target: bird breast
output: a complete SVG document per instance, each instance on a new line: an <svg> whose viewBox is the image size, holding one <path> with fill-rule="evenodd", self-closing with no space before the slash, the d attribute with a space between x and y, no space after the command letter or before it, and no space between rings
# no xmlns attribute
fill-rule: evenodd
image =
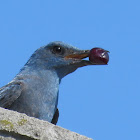
<svg viewBox="0 0 140 140"><path fill-rule="evenodd" d="M17 80L21 80L19 81L23 83L23 90L19 98L14 102L10 108L10 109L15 110L19 112L24 113L30 116L34 117L51 122L57 106L59 85L59 79L56 73L48 70L49 71L43 71L33 72L29 74L22 72L14 79Z"/></svg>

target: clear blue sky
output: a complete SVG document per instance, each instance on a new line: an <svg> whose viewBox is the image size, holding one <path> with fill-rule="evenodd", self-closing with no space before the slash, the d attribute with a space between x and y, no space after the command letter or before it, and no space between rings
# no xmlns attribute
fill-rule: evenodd
<svg viewBox="0 0 140 140"><path fill-rule="evenodd" d="M0 1L0 77L0 87L10 82L23 66L34 51L38 48L52 41L63 41L82 49L90 49L94 47L101 47L110 51L110 60L108 66L90 66L81 68L64 78L61 83L60 88L59 104L60 116L58 125L65 128L87 136L97 140L140 140L140 93L139 89L140 85L140 28L140 0L119 0L115 1L111 0L72 0L68 1L64 0L26 0L22 1L16 0L6 0L4 1Z"/></svg>

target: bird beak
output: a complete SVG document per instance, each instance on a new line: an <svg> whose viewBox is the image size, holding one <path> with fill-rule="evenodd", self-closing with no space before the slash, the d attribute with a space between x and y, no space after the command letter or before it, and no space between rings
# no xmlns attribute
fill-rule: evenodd
<svg viewBox="0 0 140 140"><path fill-rule="evenodd" d="M80 51L75 52L72 54L70 54L64 57L66 60L71 60L72 62L72 64L76 64L80 67L86 66L89 65L102 65L104 64L94 63L88 60L82 60L85 58L89 57L90 50L82 50Z"/></svg>
<svg viewBox="0 0 140 140"><path fill-rule="evenodd" d="M65 59L83 59L88 57L89 55L90 50L89 52L89 50L85 50L83 51L82 51L75 53L65 56Z"/></svg>
<svg viewBox="0 0 140 140"><path fill-rule="evenodd" d="M90 50L81 50L77 51L71 54L65 56L64 58L67 60L72 60L73 64L80 64L80 66L95 65L105 65L108 63L104 63L101 61L96 61L82 60L85 58L90 57ZM108 58L102 58L105 57L101 55L100 57L107 61L108 61ZM106 51L106 53L109 51L104 50L105 53Z"/></svg>

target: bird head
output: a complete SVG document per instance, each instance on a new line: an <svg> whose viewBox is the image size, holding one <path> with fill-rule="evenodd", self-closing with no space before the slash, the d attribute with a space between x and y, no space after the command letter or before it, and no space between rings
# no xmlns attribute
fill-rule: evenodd
<svg viewBox="0 0 140 140"><path fill-rule="evenodd" d="M99 63L94 63L90 61L86 60L82 60L85 58L89 57L90 50L81 50L77 48L70 45L66 44L62 42L56 41L58 42L52 42L47 45L40 48L36 50L29 60L26 65L34 67L36 69L50 69L55 70L60 78L62 78L68 74L71 73L77 69L77 68L89 65L103 65Z"/></svg>

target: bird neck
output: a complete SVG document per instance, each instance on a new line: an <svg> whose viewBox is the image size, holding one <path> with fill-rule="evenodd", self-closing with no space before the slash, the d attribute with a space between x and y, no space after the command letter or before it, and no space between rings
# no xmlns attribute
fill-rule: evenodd
<svg viewBox="0 0 140 140"><path fill-rule="evenodd" d="M15 78L14 80L17 80L21 82L24 86L24 94L21 96L24 96L27 105L33 104L35 105L31 108L35 107L36 108L32 110L36 110L37 107L39 110L39 118L51 122L51 121L56 110L56 109L58 102L58 95L60 79L57 74L54 70L45 70L33 69L29 67L25 67L27 68L22 69L19 73ZM38 115L38 112L36 112L37 113Z"/></svg>
<svg viewBox="0 0 140 140"><path fill-rule="evenodd" d="M49 82L47 81L51 81L51 79L56 79L56 80L60 85L61 79L58 75L56 71L53 69L43 69L39 67L31 67L27 65L25 65L20 71L18 75L17 73L17 77L21 77L22 76L30 78L32 77L33 78L37 77L35 78L42 79L44 81Z"/></svg>

